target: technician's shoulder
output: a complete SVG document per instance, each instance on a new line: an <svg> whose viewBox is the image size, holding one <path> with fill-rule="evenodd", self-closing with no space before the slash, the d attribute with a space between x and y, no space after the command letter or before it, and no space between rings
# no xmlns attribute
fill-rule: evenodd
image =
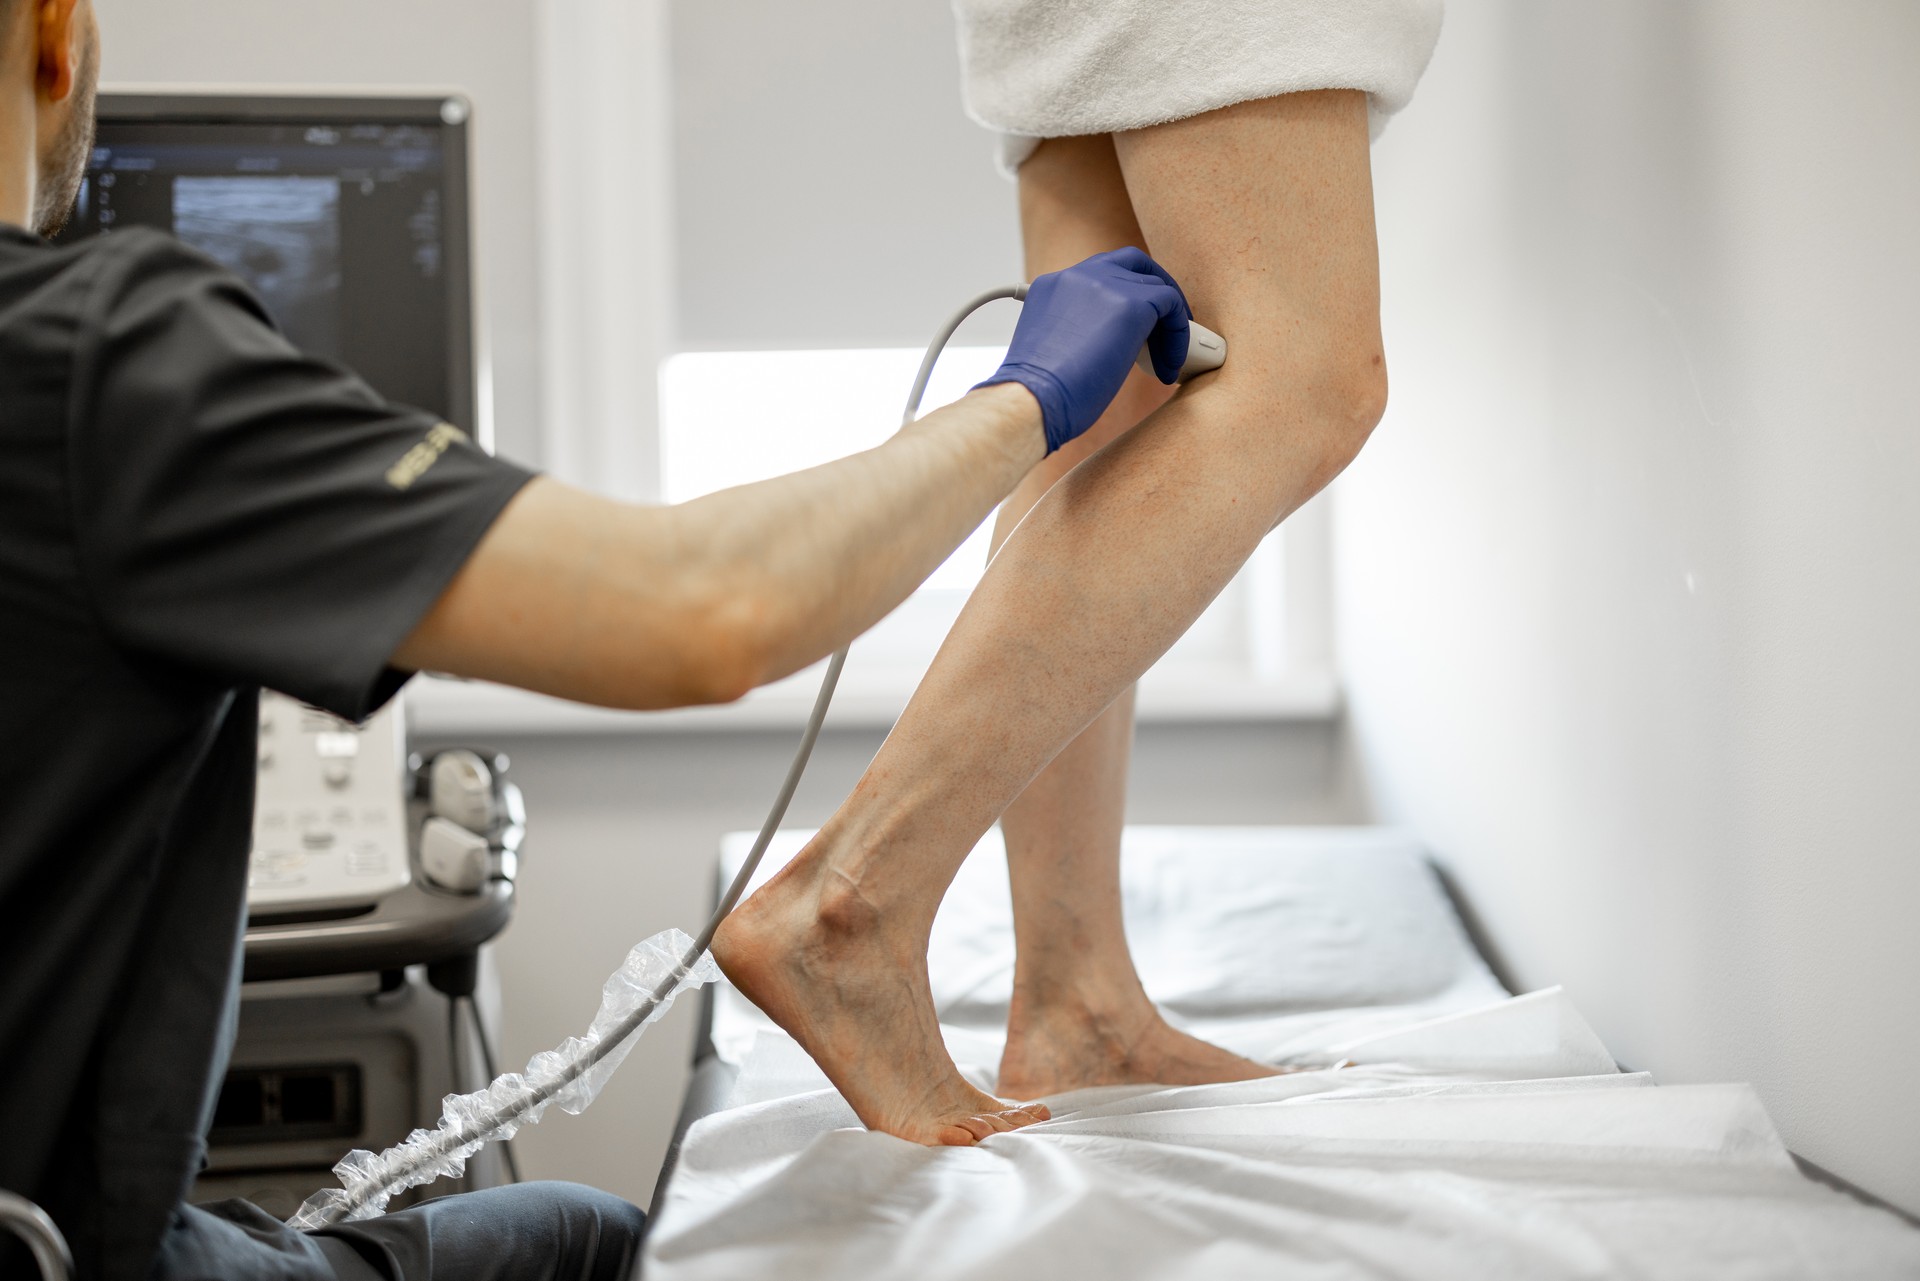
<svg viewBox="0 0 1920 1281"><path fill-rule="evenodd" d="M121 331L162 320L181 309L206 307L241 312L250 323L273 324L248 286L225 267L177 239L149 228L131 228L94 238L79 248L97 259L96 281L86 319L102 327Z"/></svg>
<svg viewBox="0 0 1920 1281"><path fill-rule="evenodd" d="M28 367L50 362L62 366L71 352L89 298L109 260L91 245L55 246L21 228L0 224L0 349L6 356L0 363L0 373L22 374Z"/></svg>
<svg viewBox="0 0 1920 1281"><path fill-rule="evenodd" d="M221 266L171 237L146 228L135 228L65 244L54 244L17 228L0 227L0 321L25 309L49 307L77 295L87 297L107 287L143 280L187 280L225 275Z"/></svg>
<svg viewBox="0 0 1920 1281"><path fill-rule="evenodd" d="M75 359L85 363L110 333L152 335L199 313L221 313L248 330L272 330L272 322L248 287L224 267L170 236L146 228L133 228L58 246L17 228L0 228L0 347L15 370L67 368Z"/></svg>
<svg viewBox="0 0 1920 1281"><path fill-rule="evenodd" d="M93 343L103 295L112 284L135 274L137 262L168 252L150 236L105 237L59 246L17 227L0 225L0 403L8 411L0 416L0 439L12 443L59 434L66 425L69 383L79 354Z"/></svg>
<svg viewBox="0 0 1920 1281"><path fill-rule="evenodd" d="M223 275L226 271L210 258L172 236L148 227L132 227L91 237L62 248L100 261L104 270L163 272L202 275Z"/></svg>

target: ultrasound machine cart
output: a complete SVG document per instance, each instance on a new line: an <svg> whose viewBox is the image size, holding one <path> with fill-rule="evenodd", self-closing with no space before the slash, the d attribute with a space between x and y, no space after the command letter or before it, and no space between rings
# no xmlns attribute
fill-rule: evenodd
<svg viewBox="0 0 1920 1281"><path fill-rule="evenodd" d="M260 703L260 753L239 1037L214 1118L208 1165L195 1190L196 1200L241 1195L283 1216L331 1179L330 1167L351 1148L380 1149L436 1119L446 1093L478 1088L491 1078L496 1055L487 1030L498 1026L497 987L485 946L510 919L525 814L518 788L502 779L505 761L464 749L441 753L427 761L406 757L400 699L357 726L279 694L265 692ZM469 1166L467 1188L502 1182L504 1154Z"/></svg>

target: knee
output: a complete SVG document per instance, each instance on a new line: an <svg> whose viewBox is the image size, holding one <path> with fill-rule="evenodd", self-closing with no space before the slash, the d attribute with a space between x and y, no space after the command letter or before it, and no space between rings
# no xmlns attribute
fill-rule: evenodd
<svg viewBox="0 0 1920 1281"><path fill-rule="evenodd" d="M539 1185L549 1191L561 1208L564 1216L576 1225L589 1226L596 1232L615 1242L637 1242L645 1235L646 1217L643 1210L620 1196L585 1185L561 1182L549 1182Z"/></svg>
<svg viewBox="0 0 1920 1281"><path fill-rule="evenodd" d="M590 1277L623 1278L629 1275L639 1256L647 1221L643 1210L623 1198L595 1188L569 1182L541 1181L516 1185L500 1191L517 1193L522 1203L524 1219L544 1219L548 1225L554 1258L565 1263L557 1275Z"/></svg>
<svg viewBox="0 0 1920 1281"><path fill-rule="evenodd" d="M1388 398L1387 370L1381 344L1376 340L1322 356L1316 363L1309 401L1317 419L1326 424L1319 489L1352 461L1385 414Z"/></svg>
<svg viewBox="0 0 1920 1281"><path fill-rule="evenodd" d="M1272 450L1274 465L1306 485L1308 493L1318 492L1351 463L1384 415L1388 397L1387 367L1377 331L1357 339L1311 343L1279 343L1253 336L1251 341L1229 339L1229 359L1216 376L1221 394L1233 398L1245 446Z"/></svg>
<svg viewBox="0 0 1920 1281"><path fill-rule="evenodd" d="M1320 480L1321 488L1350 463L1384 417L1389 393L1387 369L1381 344L1376 340L1370 346L1346 357L1341 363L1340 381L1329 398L1335 409L1337 444L1322 462L1331 468Z"/></svg>

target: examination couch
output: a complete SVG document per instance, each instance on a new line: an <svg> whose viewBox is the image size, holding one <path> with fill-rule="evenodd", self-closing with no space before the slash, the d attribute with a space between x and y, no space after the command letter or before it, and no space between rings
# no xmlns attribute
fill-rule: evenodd
<svg viewBox="0 0 1920 1281"><path fill-rule="evenodd" d="M1116 1277L1867 1277L1920 1276L1920 1229L1890 1209L1808 1176L1783 1144L1754 1091L1743 1084L1658 1086L1648 1073L1622 1070L1562 989L1512 995L1494 975L1417 840L1379 828L1133 828L1126 830L1123 878L1130 941L1148 990L1177 1023L1232 1050L1300 1071L1249 1082L1183 1088L1111 1087L1052 1097L1053 1120L964 1149L930 1149L867 1131L796 1044L724 983L707 991L694 1073L656 1197L645 1272L652 1281L769 1276L964 1278ZM953 1059L982 1088L991 1089L1010 993L1013 936L1003 853L994 832L964 866L936 922L928 969ZM795 853L808 833L782 832L759 875L763 880ZM749 835L724 841L718 873L723 883L745 854Z"/></svg>

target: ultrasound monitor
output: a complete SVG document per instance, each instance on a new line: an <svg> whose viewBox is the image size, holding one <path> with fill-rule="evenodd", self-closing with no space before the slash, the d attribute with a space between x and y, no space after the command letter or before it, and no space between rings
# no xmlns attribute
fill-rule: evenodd
<svg viewBox="0 0 1920 1281"><path fill-rule="evenodd" d="M459 97L305 97L104 93L99 97L97 145L65 241L139 225L167 232L218 261L248 281L290 340L312 354L344 363L390 400L432 411L487 443L475 373L467 188L467 102Z"/></svg>

